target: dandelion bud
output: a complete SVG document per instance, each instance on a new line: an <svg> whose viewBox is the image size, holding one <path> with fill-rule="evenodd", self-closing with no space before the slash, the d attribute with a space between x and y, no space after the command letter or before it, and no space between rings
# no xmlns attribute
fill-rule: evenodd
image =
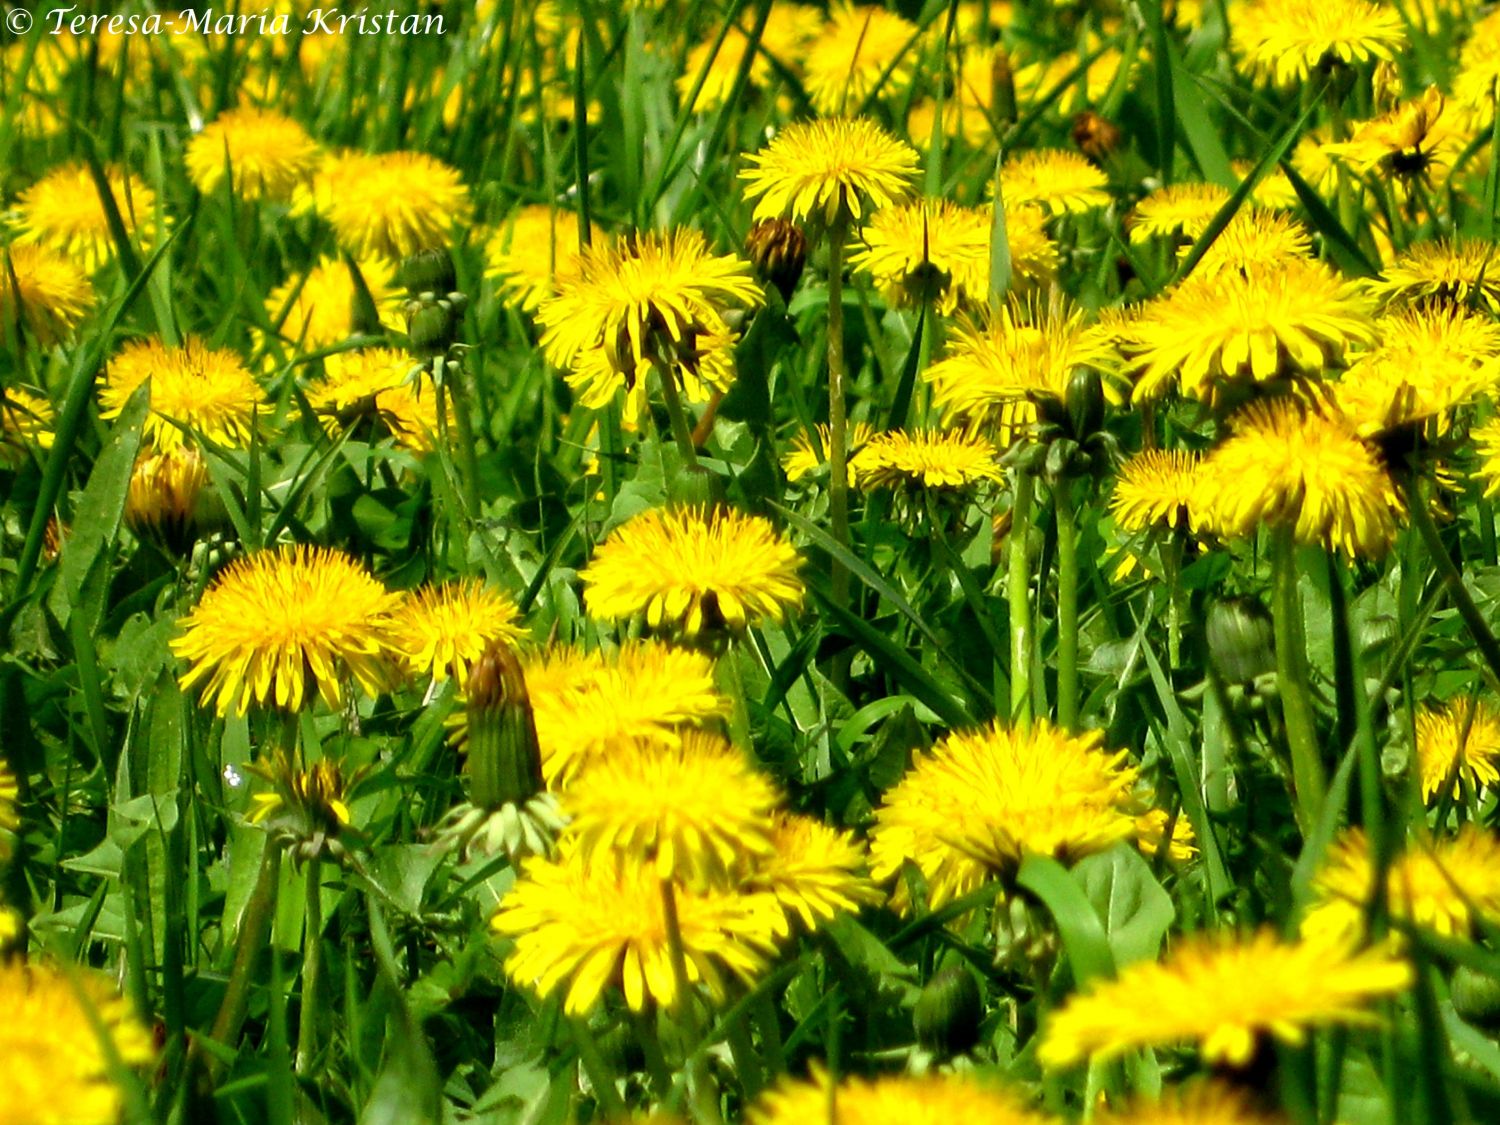
<svg viewBox="0 0 1500 1125"><path fill-rule="evenodd" d="M130 479L124 515L127 523L138 537L154 539L173 552L184 553L196 537L200 499L206 479L205 465L196 450L185 445L159 453L148 453L138 458Z"/></svg>
<svg viewBox="0 0 1500 1125"><path fill-rule="evenodd" d="M400 283L415 297L426 292L445 293L456 288L456 269L451 255L446 248L423 249L402 260L399 270Z"/></svg>
<svg viewBox="0 0 1500 1125"><path fill-rule="evenodd" d="M494 809L507 804L523 804L543 789L539 747L524 675L512 649L503 641L495 640L475 664L467 684L468 760L472 804L481 809Z"/></svg>
<svg viewBox="0 0 1500 1125"><path fill-rule="evenodd" d="M993 53L991 69L991 80L992 104L997 121L1008 122L1016 120L1016 97L1013 72L1010 64L1009 57L1005 50L997 47Z"/></svg>
<svg viewBox="0 0 1500 1125"><path fill-rule="evenodd" d="M1086 157L1097 163L1102 162L1119 147L1122 135L1118 127L1105 118L1090 110L1084 110L1073 118L1071 134L1074 144Z"/></svg>
<svg viewBox="0 0 1500 1125"><path fill-rule="evenodd" d="M776 287L784 302L789 302L805 267L808 247L806 238L801 229L787 219L776 218L762 221L754 225L747 236L746 251L759 276Z"/></svg>
<svg viewBox="0 0 1500 1125"><path fill-rule="evenodd" d="M1254 597L1239 597L1217 601L1208 612L1206 634L1210 659L1214 667L1227 684L1251 685L1260 677L1274 670L1273 626L1270 615L1262 603Z"/></svg>
<svg viewBox="0 0 1500 1125"><path fill-rule="evenodd" d="M941 1058L966 1053L977 1044L984 1011L979 987L972 973L963 967L951 967L938 972L922 990L916 1003L913 1015L914 1028L918 1042L922 1048Z"/></svg>
<svg viewBox="0 0 1500 1125"><path fill-rule="evenodd" d="M409 311L407 326L411 352L421 359L431 359L445 354L457 338L458 320L452 309L440 301L414 302Z"/></svg>
<svg viewBox="0 0 1500 1125"><path fill-rule="evenodd" d="M1455 972L1450 985L1450 995L1455 1010L1461 1018L1482 1028L1493 1029L1500 1027L1500 981L1493 976L1478 971L1467 966L1460 966Z"/></svg>
<svg viewBox="0 0 1500 1125"><path fill-rule="evenodd" d="M1074 437L1082 440L1102 429L1105 415L1105 401L1102 382L1097 371L1087 368L1076 371L1069 382L1066 397L1070 428Z"/></svg>

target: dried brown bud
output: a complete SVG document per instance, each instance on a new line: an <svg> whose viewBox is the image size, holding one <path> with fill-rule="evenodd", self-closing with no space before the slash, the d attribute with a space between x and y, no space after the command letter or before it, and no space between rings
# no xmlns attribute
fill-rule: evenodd
<svg viewBox="0 0 1500 1125"><path fill-rule="evenodd" d="M1117 149L1122 139L1121 130L1111 122L1091 110L1085 110L1074 117L1072 125L1072 139L1077 148L1092 161L1101 162Z"/></svg>
<svg viewBox="0 0 1500 1125"><path fill-rule="evenodd" d="M787 219L777 218L758 222L749 232L746 242L747 254L762 279L774 285L780 293L784 303L789 302L804 269L808 252L807 240L802 230Z"/></svg>

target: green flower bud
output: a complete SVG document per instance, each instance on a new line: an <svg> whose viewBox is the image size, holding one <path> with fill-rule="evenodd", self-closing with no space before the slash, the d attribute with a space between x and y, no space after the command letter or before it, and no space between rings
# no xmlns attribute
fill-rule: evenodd
<svg viewBox="0 0 1500 1125"><path fill-rule="evenodd" d="M1253 597L1238 597L1218 601L1209 609L1206 625L1206 635L1211 663L1227 684L1249 685L1275 668L1273 626L1270 614L1259 600Z"/></svg>
<svg viewBox="0 0 1500 1125"><path fill-rule="evenodd" d="M1500 981L1493 976L1475 970L1466 966L1460 966L1454 973L1450 987L1451 1000L1458 1015L1465 1020L1479 1027L1489 1030L1500 1028Z"/></svg>
<svg viewBox="0 0 1500 1125"><path fill-rule="evenodd" d="M468 767L471 801L477 808L494 810L508 804L523 805L543 788L539 746L524 676L512 649L504 642L496 639L474 665L469 679L466 707L468 731Z"/></svg>
<svg viewBox="0 0 1500 1125"><path fill-rule="evenodd" d="M408 314L408 330L411 350L418 358L429 359L445 354L457 338L458 321L450 308L439 302L417 304Z"/></svg>
<svg viewBox="0 0 1500 1125"><path fill-rule="evenodd" d="M785 303L789 302L804 269L808 250L807 240L802 230L787 219L777 218L760 222L752 227L746 239L746 251L759 276L776 287Z"/></svg>
<svg viewBox="0 0 1500 1125"><path fill-rule="evenodd" d="M1105 400L1101 378L1096 370L1082 367L1073 374L1068 385L1067 394L1067 406L1071 431L1074 437L1082 440L1103 428L1105 414Z"/></svg>
<svg viewBox="0 0 1500 1125"><path fill-rule="evenodd" d="M984 1012L983 1000L974 974L964 967L950 967L934 975L920 993L913 1014L914 1027L918 1043L926 1050L940 1057L947 1057L966 1053L978 1043L980 1027Z"/></svg>
<svg viewBox="0 0 1500 1125"><path fill-rule="evenodd" d="M446 248L435 248L420 251L405 258L399 268L399 282L414 296L427 291L444 293L456 288L456 269L451 255Z"/></svg>

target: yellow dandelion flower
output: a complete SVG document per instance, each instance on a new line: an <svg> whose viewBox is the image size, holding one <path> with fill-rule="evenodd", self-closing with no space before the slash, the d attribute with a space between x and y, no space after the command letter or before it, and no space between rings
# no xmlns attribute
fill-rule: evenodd
<svg viewBox="0 0 1500 1125"><path fill-rule="evenodd" d="M85 970L60 970L41 964L10 960L0 964L0 1002L9 1016L0 1030L0 1052L5 1080L5 1103L0 1119L18 1124L65 1122L71 1125L114 1125L124 1112L124 1096L113 1076L114 1059L132 1070L149 1064L155 1055L150 1032L106 979Z"/></svg>
<svg viewBox="0 0 1500 1125"><path fill-rule="evenodd" d="M1430 801L1448 786L1453 798L1460 799L1465 785L1475 792L1500 782L1500 713L1486 701L1458 697L1439 707L1423 706L1415 716L1416 758L1424 800Z"/></svg>
<svg viewBox="0 0 1500 1125"><path fill-rule="evenodd" d="M766 87L778 78L778 65L798 74L807 55L808 46L822 32L823 16L817 9L801 4L776 2L772 4L760 36L747 80L750 86ZM729 31L718 51L712 55L716 34L693 48L688 54L675 85L679 101L685 103L700 75L705 76L691 112L704 113L719 109L731 93L749 43L747 28L735 25Z"/></svg>
<svg viewBox="0 0 1500 1125"><path fill-rule="evenodd" d="M1500 380L1500 326L1490 319L1453 306L1400 308L1376 321L1379 342L1370 351L1360 355L1332 388L1333 402L1363 437L1394 427L1445 415Z"/></svg>
<svg viewBox="0 0 1500 1125"><path fill-rule="evenodd" d="M652 868L660 879L676 881L695 888L737 886L755 862L774 853L771 815L780 800L774 783L750 764L744 753L719 735L690 729L673 746L661 746L653 741L615 743L610 753L586 769L567 790L563 808L573 818L568 831L584 862L606 865L625 855Z"/></svg>
<svg viewBox="0 0 1500 1125"><path fill-rule="evenodd" d="M1117 525L1128 532L1138 533L1149 530L1187 529L1194 493L1197 486L1198 456L1186 451L1146 450L1127 459L1119 469L1110 502L1109 510Z"/></svg>
<svg viewBox="0 0 1500 1125"><path fill-rule="evenodd" d="M893 900L903 911L911 906L905 880L897 878L907 861L915 864L928 882L929 906L935 910L1001 875L1015 872L1026 853L1073 859L1101 850L1135 833L1135 819L1126 807L1136 771L1125 763L1125 753L1107 753L1098 731L1071 736L1040 720L1029 732L994 726L947 735L928 753L918 755L912 769L886 795L876 814L871 841L871 873L877 881L897 879Z"/></svg>
<svg viewBox="0 0 1500 1125"><path fill-rule="evenodd" d="M578 221L575 214L549 205L532 205L520 208L495 228L486 244L486 276L498 280L503 302L532 313L548 298L556 294L558 282L578 277ZM603 239L603 233L595 225L591 230L591 242Z"/></svg>
<svg viewBox="0 0 1500 1125"><path fill-rule="evenodd" d="M834 1120L865 1125L943 1125L955 1122L983 1122L987 1125L1044 1125L1052 1119L1025 1109L1017 1097L983 1083L971 1073L934 1073L922 1076L892 1075L873 1078L845 1077L834 1086L825 1070L815 1065L810 1080L783 1079L780 1084L763 1094L746 1117L750 1125L797 1125Z"/></svg>
<svg viewBox="0 0 1500 1125"><path fill-rule="evenodd" d="M321 259L305 273L293 277L271 291L264 303L267 321L277 330L277 336L304 353L319 351L343 342L355 332L354 314L355 284L347 265L342 259L329 256ZM401 309L404 298L396 283L394 266L382 259L368 259L357 264L360 275L370 293L383 327L389 330L402 330ZM264 339L259 329L251 329L258 344Z"/></svg>
<svg viewBox="0 0 1500 1125"><path fill-rule="evenodd" d="M493 929L515 941L504 967L512 979L546 997L564 991L564 1009L571 1015L585 1016L598 1004L606 989L619 989L631 1010L645 1011L649 1000L670 1011L683 1001L674 972L662 883L653 865L633 862L586 863L577 849L565 848L560 859L531 858L492 920ZM760 896L677 888L673 896L689 984L703 986L715 1001L724 999L728 978L749 982L765 969L774 950L777 918Z"/></svg>
<svg viewBox="0 0 1500 1125"><path fill-rule="evenodd" d="M346 152L325 157L302 201L327 218L341 246L358 257L382 257L399 260L420 250L448 246L453 230L468 221L471 209L468 193L456 170L426 154L411 152L372 154Z"/></svg>
<svg viewBox="0 0 1500 1125"><path fill-rule="evenodd" d="M179 347L169 347L153 338L129 341L108 364L99 391L102 418L117 418L139 386L149 381L150 411L143 428L144 436L160 451L174 448L184 443L183 426L220 445L235 447L247 444L254 417L263 400L262 391L238 354L228 349L213 349L191 336Z"/></svg>
<svg viewBox="0 0 1500 1125"><path fill-rule="evenodd" d="M1469 123L1475 130L1489 126L1494 117L1496 91L1500 86L1500 10L1496 10L1474 23L1459 56L1458 67L1453 82L1454 101L1469 116Z"/></svg>
<svg viewBox="0 0 1500 1125"><path fill-rule="evenodd" d="M172 651L191 665L180 679L184 690L202 687L220 715L246 712L252 701L298 712L314 691L334 710L342 705L346 680L368 695L378 694L386 684L390 618L400 601L351 557L337 550L299 546L260 552L229 564L183 621L183 634L171 642Z"/></svg>
<svg viewBox="0 0 1500 1125"><path fill-rule="evenodd" d="M228 170L234 193L245 201L290 201L295 188L309 179L319 164L319 147L299 123L278 112L246 106L224 112L189 140L184 157L188 174L195 187L205 195L218 191Z"/></svg>
<svg viewBox="0 0 1500 1125"><path fill-rule="evenodd" d="M960 305L983 300L988 295L991 215L982 209L960 207L946 200L927 201L887 208L876 213L862 231L863 244L849 258L850 267L871 274L892 304L918 304L926 294L934 299L938 310L949 315Z"/></svg>
<svg viewBox="0 0 1500 1125"><path fill-rule="evenodd" d="M1069 381L1079 368L1092 368L1109 374L1119 365L1108 333L1094 331L1084 324L1082 313L1007 306L984 322L958 324L947 357L927 368L922 377L933 386L933 400L948 425L990 426L1031 422L1035 414L1030 402L1042 397L1065 400Z"/></svg>
<svg viewBox="0 0 1500 1125"><path fill-rule="evenodd" d="M880 903L884 897L864 873L868 853L851 833L839 830L802 814L779 812L773 815L771 839L774 851L758 859L741 890L772 896L784 914L788 928L795 917L810 932L841 913L858 911L863 905Z"/></svg>
<svg viewBox="0 0 1500 1125"><path fill-rule="evenodd" d="M617 742L648 743L669 747L679 744L685 730L717 724L730 712L730 701L718 690L713 659L701 652L650 641L634 641L608 655L569 648L551 649L526 663L524 671L534 715L545 781L550 789L562 790L595 762L604 759Z"/></svg>
<svg viewBox="0 0 1500 1125"><path fill-rule="evenodd" d="M1165 1088L1156 1099L1135 1098L1122 1110L1095 1114L1094 1121L1100 1125L1285 1125L1285 1118L1261 1110L1251 1093L1225 1083L1199 1080L1189 1085Z"/></svg>
<svg viewBox="0 0 1500 1125"><path fill-rule="evenodd" d="M543 329L541 345L552 365L572 369L567 380L580 392L582 405L603 409L624 388L626 421L632 425L647 401L647 377L654 368L680 385L683 396L690 402L706 401L710 390L726 390L733 378L732 337L725 315L730 307L754 308L763 302L762 292L752 277L749 263L734 255L714 255L700 232L684 228L667 234L647 233L589 247L578 260L576 277L558 278L558 293L541 305L536 318Z"/></svg>
<svg viewBox="0 0 1500 1125"><path fill-rule="evenodd" d="M0 316L7 326L21 322L41 346L49 347L67 337L94 305L94 291L89 278L72 259L41 246L16 245L7 249L0 265Z"/></svg>
<svg viewBox="0 0 1500 1125"><path fill-rule="evenodd" d="M1393 922L1416 926L1444 937L1469 940L1477 917L1500 920L1500 836L1468 823L1452 839L1415 841L1386 867L1385 906ZM1353 943L1365 939L1367 910L1376 890L1377 872L1366 835L1354 828L1332 843L1313 884L1314 899L1300 925L1303 936Z"/></svg>
<svg viewBox="0 0 1500 1125"><path fill-rule="evenodd" d="M1039 61L1015 67L1014 82L1019 109L1032 110L1044 97L1053 96L1051 112L1064 115L1080 112L1102 102L1119 77L1124 58L1120 50L1096 33L1084 37L1081 48L1048 55ZM1140 64L1136 61L1123 79L1127 89L1132 85ZM1073 75L1083 66L1082 82Z"/></svg>
<svg viewBox="0 0 1500 1125"><path fill-rule="evenodd" d="M427 677L438 683L453 677L461 691L465 687L471 668L494 641L517 642L528 636L512 599L474 579L425 587L405 598L392 623L391 644L414 676Z"/></svg>
<svg viewBox="0 0 1500 1125"><path fill-rule="evenodd" d="M272 790L254 795L248 820L252 824L289 820L304 821L309 836L319 831L334 837L352 823L352 814L347 801L347 788L339 764L329 759L323 759L306 768L300 766L282 750L277 750L268 761L253 764L247 768L271 784Z"/></svg>
<svg viewBox="0 0 1500 1125"><path fill-rule="evenodd" d="M1129 238L1132 243L1143 243L1154 237L1167 238L1177 236L1189 241L1197 240L1207 229L1213 217L1230 198L1230 191L1218 185L1205 183L1182 183L1159 188L1149 194L1136 205L1128 218Z"/></svg>
<svg viewBox="0 0 1500 1125"><path fill-rule="evenodd" d="M818 444L814 449L812 435L807 431L801 431L791 440L788 452L783 456L782 466L788 481L795 483L815 473L819 465L826 464L831 441L831 431L827 424L819 423L816 428ZM848 436L849 450L848 468L852 475L858 476L865 450L877 432L872 425L862 420L851 423Z"/></svg>
<svg viewBox="0 0 1500 1125"><path fill-rule="evenodd" d="M1136 817L1134 823L1136 845L1143 855L1153 859L1165 847L1167 859L1174 864L1183 864L1196 856L1195 836L1191 824L1184 815L1178 815L1174 820L1164 809L1153 809Z"/></svg>
<svg viewBox="0 0 1500 1125"><path fill-rule="evenodd" d="M902 431L891 431L876 436L864 448L855 470L855 486L866 492L884 488L962 489L988 482L999 483L1003 477L995 447L987 438L959 431L906 433Z"/></svg>
<svg viewBox="0 0 1500 1125"><path fill-rule="evenodd" d="M786 216L800 220L818 216L831 224L842 213L859 220L867 206L877 210L891 205L906 195L917 174L917 152L866 118L850 120L836 119L791 124L781 130L765 149L746 158L752 166L739 173L746 182L745 196L759 200L753 213L756 220Z"/></svg>
<svg viewBox="0 0 1500 1125"><path fill-rule="evenodd" d="M39 245L73 261L91 275L113 259L115 245L99 190L88 168L80 163L59 167L19 194L12 219L19 245ZM139 177L115 167L106 168L105 177L128 236L149 246L154 236L157 202L154 194Z"/></svg>
<svg viewBox="0 0 1500 1125"><path fill-rule="evenodd" d="M1253 0L1237 7L1232 30L1232 45L1244 69L1253 77L1282 87L1308 82L1313 74L1333 63L1351 64L1377 60L1394 60L1408 45L1400 12L1367 0Z"/></svg>
<svg viewBox="0 0 1500 1125"><path fill-rule="evenodd" d="M1472 304L1485 306L1491 313L1500 315L1500 255L1494 245L1484 240L1457 238L1450 240L1415 243L1382 272L1382 277L1369 283L1372 291L1385 302Z"/></svg>
<svg viewBox="0 0 1500 1125"><path fill-rule="evenodd" d="M1300 206L1300 201L1290 181L1278 166L1268 170L1252 189L1249 198L1249 204L1267 211L1282 211L1293 210ZM1231 162L1231 168L1236 178L1242 180L1248 177L1256 162L1252 160L1236 160ZM1311 136L1304 134L1303 142L1311 141ZM1299 167L1298 172L1305 178L1310 178Z"/></svg>
<svg viewBox="0 0 1500 1125"><path fill-rule="evenodd" d="M190 545L198 517L199 498L209 481L207 468L200 453L191 445L179 445L159 452L148 450L138 456L128 487L124 518L138 536L152 536L179 551Z"/></svg>
<svg viewBox="0 0 1500 1125"><path fill-rule="evenodd" d="M1374 999L1401 991L1412 981L1411 965L1377 951L1359 953L1325 941L1286 942L1267 929L1246 937L1221 932L1183 939L1162 961L1139 961L1124 968L1116 980L1097 980L1067 1001L1044 1022L1038 1058L1048 1068L1066 1067L1086 1060L1105 1061L1135 1049L1192 1043L1207 1062L1239 1067L1251 1062L1259 1038L1269 1036L1296 1045L1315 1027L1374 1022L1367 1008Z"/></svg>
<svg viewBox="0 0 1500 1125"><path fill-rule="evenodd" d="M1080 154L1058 149L1039 149L1023 152L1007 160L1001 170L1002 196L1007 206L1034 203L1050 213L1080 213L1108 205L1110 201L1107 175Z"/></svg>
<svg viewBox="0 0 1500 1125"><path fill-rule="evenodd" d="M1154 397L1176 383L1182 394L1215 403L1225 382L1270 381L1298 372L1318 372L1354 345L1372 343L1376 337L1369 304L1358 284L1346 281L1318 261L1289 259L1272 269L1247 273L1236 270L1190 276L1172 292L1145 305L1126 333L1126 347L1138 372L1135 397Z"/></svg>
<svg viewBox="0 0 1500 1125"><path fill-rule="evenodd" d="M1451 167L1468 139L1466 131L1456 128L1450 117L1444 118L1444 97L1435 84L1418 97L1402 103L1388 113L1360 125L1348 142L1328 145L1326 150L1361 174L1376 172L1398 180L1432 176L1433 171Z"/></svg>
<svg viewBox="0 0 1500 1125"><path fill-rule="evenodd" d="M1295 219L1284 215L1256 210L1242 210L1220 233L1208 247L1194 268L1194 276L1208 276L1227 271L1273 271L1287 261L1309 259L1312 253L1311 239L1305 227ZM1191 249L1185 245L1180 252L1184 257Z"/></svg>
<svg viewBox="0 0 1500 1125"><path fill-rule="evenodd" d="M831 117L857 112L872 95L893 96L909 85L915 69L918 27L882 7L838 2L821 34L805 47L803 85L817 113Z"/></svg>
<svg viewBox="0 0 1500 1125"><path fill-rule="evenodd" d="M687 637L724 630L737 633L766 621L779 623L802 603L803 589L797 575L800 559L793 545L767 520L722 508L682 507L645 511L613 530L582 573L587 610L596 618L611 621L643 615L651 629L678 629Z"/></svg>
<svg viewBox="0 0 1500 1125"><path fill-rule="evenodd" d="M306 396L309 407L322 418L329 434L336 434L341 426L356 425L363 419L375 418L400 446L421 453L433 451L441 431L435 390L412 376L419 364L408 354L393 348L373 348L334 353L323 360L324 378L308 385Z"/></svg>
<svg viewBox="0 0 1500 1125"><path fill-rule="evenodd" d="M55 414L50 400L23 388L4 388L0 393L0 465L14 467L25 462L33 450L44 452L53 446Z"/></svg>
<svg viewBox="0 0 1500 1125"><path fill-rule="evenodd" d="M1009 64L1006 52L1000 45L977 45L972 41L964 42L955 35L954 48L963 52L953 77L953 88L944 99L942 128L945 136L960 137L971 145L980 146L994 141L998 135L993 110L997 76L1002 76ZM913 106L907 118L907 135L919 148L930 144L937 110L935 100L925 99Z"/></svg>
<svg viewBox="0 0 1500 1125"><path fill-rule="evenodd" d="M1405 510L1379 455L1363 441L1342 415L1285 398L1251 403L1230 418L1231 435L1210 453L1198 470L1198 488L1190 506L1195 525L1226 537L1252 537L1261 525L1290 528L1297 542L1342 551L1351 556L1375 556L1388 549L1396 536L1398 516Z"/></svg>

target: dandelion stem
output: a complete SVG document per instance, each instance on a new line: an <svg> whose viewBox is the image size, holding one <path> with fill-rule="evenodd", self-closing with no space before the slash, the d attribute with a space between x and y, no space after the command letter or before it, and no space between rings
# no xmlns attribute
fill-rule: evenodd
<svg viewBox="0 0 1500 1125"><path fill-rule="evenodd" d="M644 1012L630 1011L630 1017L645 1060L646 1069L656 1090L659 1101L666 1101L671 1095L674 1083L672 1073L663 1052L657 1026L657 1016L654 1007L650 1007Z"/></svg>
<svg viewBox="0 0 1500 1125"><path fill-rule="evenodd" d="M692 434L674 375L666 365L658 363L657 370L667 407L674 439L684 462L684 467L690 469L697 467L697 457Z"/></svg>
<svg viewBox="0 0 1500 1125"><path fill-rule="evenodd" d="M1316 824L1326 788L1326 780L1316 733L1309 689L1295 543L1290 528L1278 528L1274 534L1273 557L1275 592L1273 619L1278 681L1290 758L1298 819L1305 835Z"/></svg>
<svg viewBox="0 0 1500 1125"><path fill-rule="evenodd" d="M1058 480L1054 486L1058 551L1057 561L1058 581L1058 690L1057 709L1058 723L1065 730L1074 730L1077 724L1079 701L1078 656L1078 617L1077 516L1071 493L1071 481L1065 477Z"/></svg>
<svg viewBox="0 0 1500 1125"><path fill-rule="evenodd" d="M1494 676L1500 679L1500 645L1485 621L1442 542L1424 498L1415 480L1407 480L1404 491L1411 518L1428 550L1434 567L1447 587L1457 609L1485 661Z"/></svg>
<svg viewBox="0 0 1500 1125"><path fill-rule="evenodd" d="M699 1025L688 978L686 957L681 931L674 886L670 879L662 879L660 883L664 919L687 1047L684 1068L689 1100L695 1120L701 1125L719 1125L722 1119L718 1106L718 1095L706 1070L706 1059L702 1051L694 1049L699 1040Z"/></svg>
<svg viewBox="0 0 1500 1125"><path fill-rule="evenodd" d="M316 1030L321 963L322 913L321 906L321 861L316 857L307 862L305 877L306 900L301 995L295 1068L297 1075L305 1077L310 1073L316 1048Z"/></svg>
<svg viewBox="0 0 1500 1125"><path fill-rule="evenodd" d="M1031 659L1032 633L1029 598L1030 578L1027 542L1030 527L1033 480L1025 470L1017 468L1015 472L1011 523L1008 552L1008 597L1010 640L1011 721L1021 729L1029 728L1032 716L1031 695Z"/></svg>
<svg viewBox="0 0 1500 1125"><path fill-rule="evenodd" d="M849 546L847 465L848 452L842 268L847 219L841 210L829 228L827 352L829 386L830 464L829 500L831 532L838 545ZM849 591L849 573L836 558L832 563L831 576L834 602L841 607L847 606Z"/></svg>
<svg viewBox="0 0 1500 1125"><path fill-rule="evenodd" d="M579 1059L593 1087L597 1101L608 1117L623 1119L628 1111L615 1084L615 1075L600 1051L598 1045L584 1020L580 1018L572 1018L567 1020L579 1053Z"/></svg>
<svg viewBox="0 0 1500 1125"><path fill-rule="evenodd" d="M249 899L240 918L234 956L225 993L211 1030L211 1038L217 1043L232 1047L236 1042L247 1011L253 964L267 940L274 911L280 864L280 847L266 838L259 872ZM198 1057L208 1060L210 1074L216 1072L221 1064L205 1052Z"/></svg>
<svg viewBox="0 0 1500 1125"><path fill-rule="evenodd" d="M471 404L462 366L458 364L447 364L448 372L453 383L446 388L452 403L453 417L457 427L461 472L462 497L470 520L477 520L480 514L479 475L477 452L471 412Z"/></svg>
<svg viewBox="0 0 1500 1125"><path fill-rule="evenodd" d="M1164 563L1167 585L1167 597L1168 667L1170 672L1176 672L1181 664L1182 606L1180 582L1184 543L1182 534L1173 528L1164 552Z"/></svg>

